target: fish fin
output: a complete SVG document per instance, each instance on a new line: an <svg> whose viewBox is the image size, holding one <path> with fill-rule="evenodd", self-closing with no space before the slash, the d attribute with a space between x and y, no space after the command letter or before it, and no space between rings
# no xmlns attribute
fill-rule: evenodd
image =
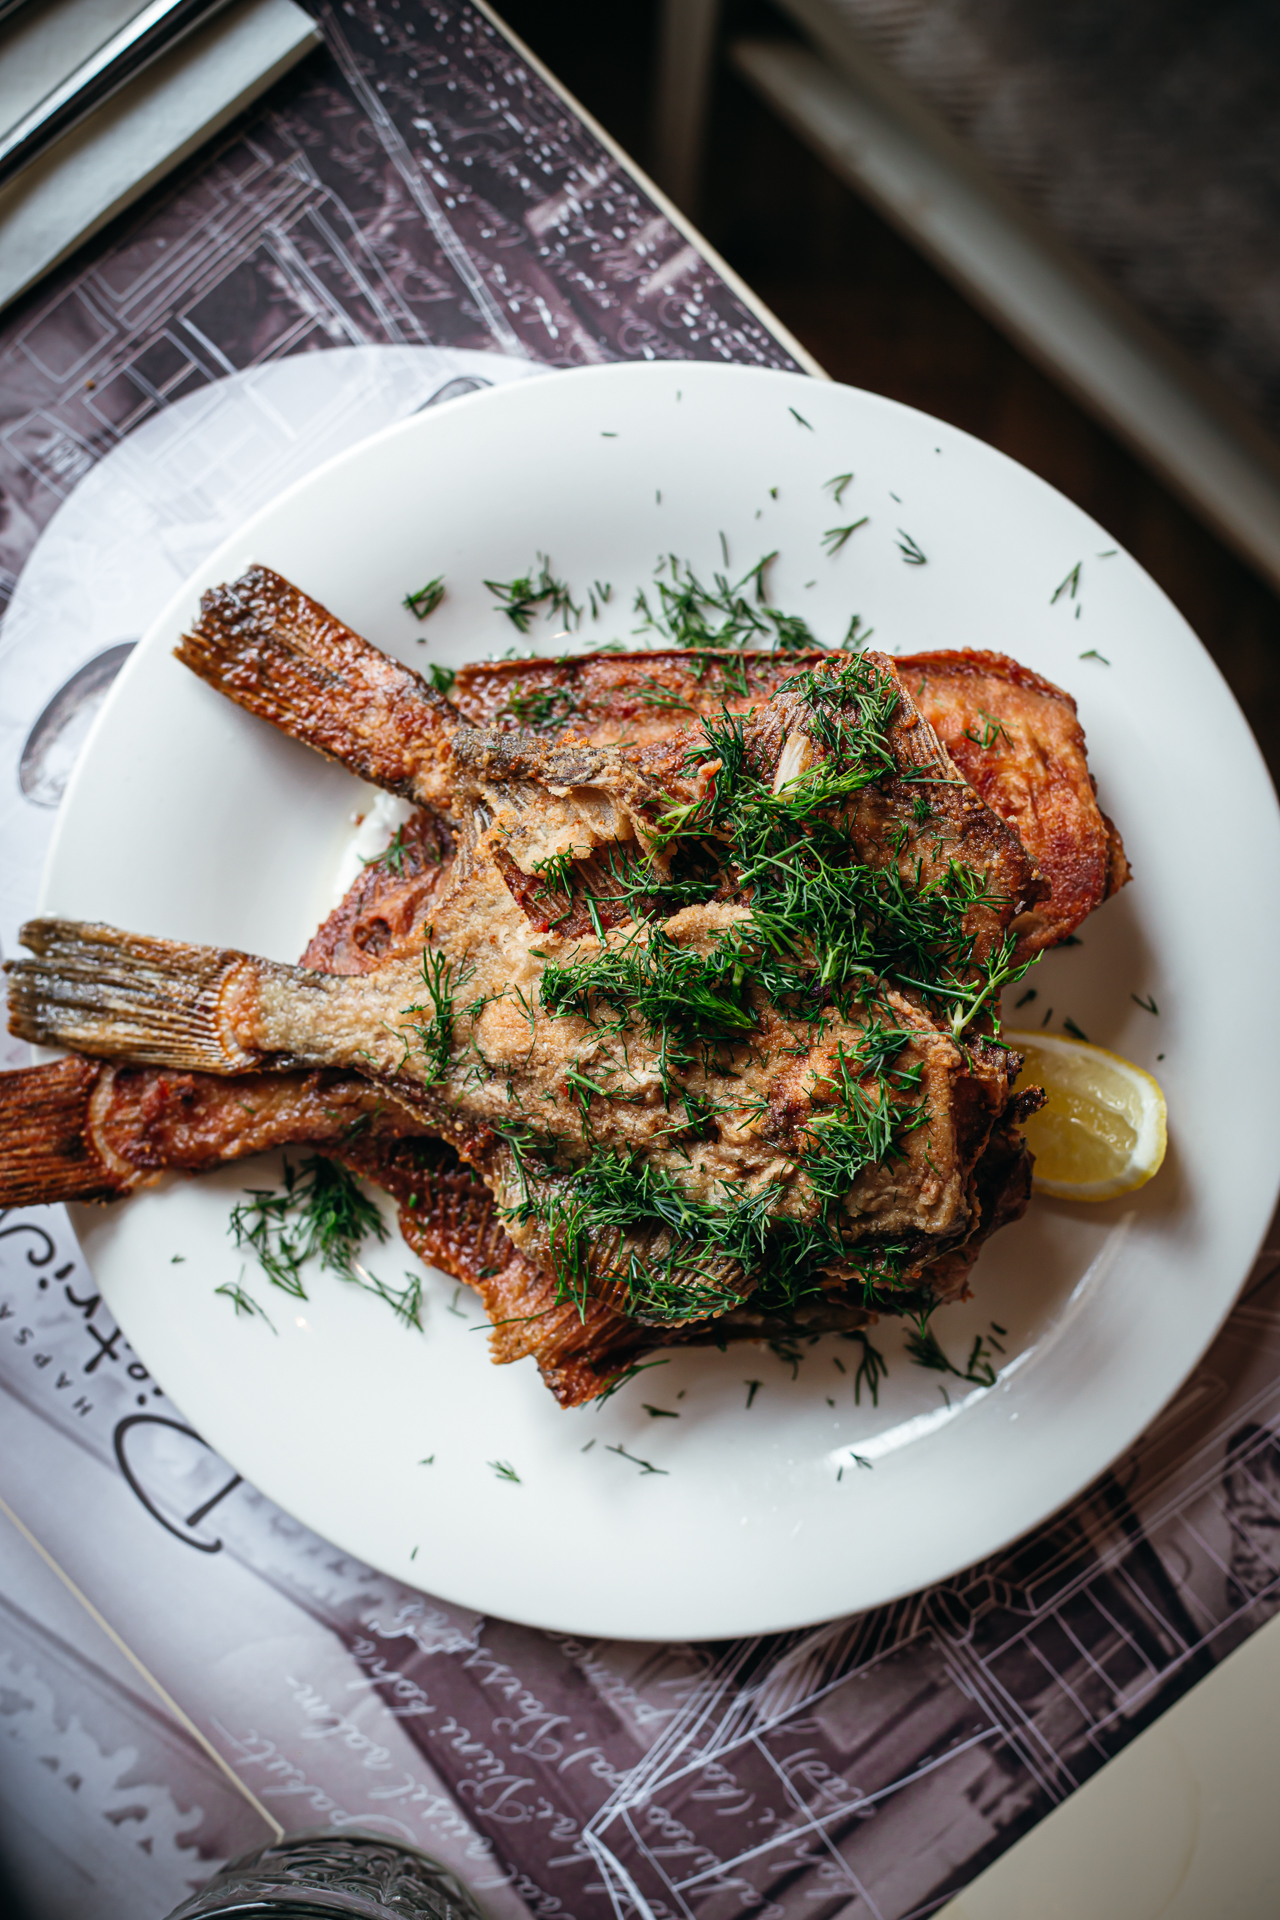
<svg viewBox="0 0 1280 1920"><path fill-rule="evenodd" d="M93 1142L90 1114L92 1096L105 1070L101 1062L72 1055L51 1063L0 1075L0 1207L28 1206L72 1200L104 1200L114 1198L136 1184L137 1175L117 1174L102 1159Z"/></svg>
<svg viewBox="0 0 1280 1920"><path fill-rule="evenodd" d="M456 711L417 674L379 651L285 579L265 567L253 566L242 577L203 594L199 619L175 651L176 657L209 684L251 712L384 790L447 811L451 797L449 737L460 722Z"/></svg>
<svg viewBox="0 0 1280 1920"><path fill-rule="evenodd" d="M223 1014L222 995L230 976L247 961L244 954L121 932L108 926L49 918L28 922L19 936L37 958L7 962L11 1033L37 1043L63 1045L91 1055L223 1074L244 1071L258 1065L261 1056L238 1045Z"/></svg>

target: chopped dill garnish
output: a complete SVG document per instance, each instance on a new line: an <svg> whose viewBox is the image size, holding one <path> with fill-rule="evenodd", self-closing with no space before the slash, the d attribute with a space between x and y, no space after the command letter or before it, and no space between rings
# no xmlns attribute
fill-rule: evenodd
<svg viewBox="0 0 1280 1920"><path fill-rule="evenodd" d="M509 697L505 711L511 714L522 728L533 731L545 731L560 726L569 714L572 704L569 694L562 688L551 688L527 693L515 692Z"/></svg>
<svg viewBox="0 0 1280 1920"><path fill-rule="evenodd" d="M376 1205L363 1193L355 1176L340 1164L321 1155L310 1155L297 1167L285 1159L282 1189L249 1189L249 1198L232 1208L228 1227L238 1247L251 1249L271 1283L294 1298L308 1299L303 1279L303 1267L312 1259L341 1279L383 1299L406 1325L421 1329L422 1286L420 1277L406 1273L403 1289L391 1286L362 1266L357 1256L368 1237L385 1243L389 1232Z"/></svg>
<svg viewBox="0 0 1280 1920"><path fill-rule="evenodd" d="M927 1369L951 1375L971 1384L989 1388L996 1383L996 1373L987 1351L987 1343L982 1335L975 1336L965 1367L958 1367L947 1357L932 1327L924 1320L906 1336L907 1350L914 1363Z"/></svg>
<svg viewBox="0 0 1280 1920"><path fill-rule="evenodd" d="M1073 1019L1066 1017L1063 1022L1064 1029L1074 1037L1087 1043L1089 1038Z"/></svg>
<svg viewBox="0 0 1280 1920"><path fill-rule="evenodd" d="M425 621L441 604L445 596L445 580L443 574L431 580L423 587L415 592L406 594L402 604L421 622Z"/></svg>
<svg viewBox="0 0 1280 1920"><path fill-rule="evenodd" d="M870 517L865 515L858 520L845 526L828 529L821 537L821 543L832 558L841 550L852 534L868 523Z"/></svg>
<svg viewBox="0 0 1280 1920"><path fill-rule="evenodd" d="M428 668L428 676L433 689L446 698L451 693L456 677L454 669L432 662Z"/></svg>
<svg viewBox="0 0 1280 1920"><path fill-rule="evenodd" d="M511 1483L521 1484L521 1478L509 1461L493 1460L487 1463L499 1479Z"/></svg>
<svg viewBox="0 0 1280 1920"><path fill-rule="evenodd" d="M767 645L779 651L820 650L820 644L799 616L786 614L768 604L766 574L777 553L769 552L735 582L725 573L714 573L710 586L701 580L688 562L667 554L658 564L651 590L639 589L633 605L640 618L637 634L654 633L667 645L702 652L723 652Z"/></svg>
<svg viewBox="0 0 1280 1920"><path fill-rule="evenodd" d="M669 1357L634 1363L607 1377L603 1392L595 1396L593 1403L597 1409L643 1372L669 1363Z"/></svg>
<svg viewBox="0 0 1280 1920"><path fill-rule="evenodd" d="M1131 992L1131 998L1139 1007L1158 1017L1159 1010L1153 996L1149 994L1143 998Z"/></svg>
<svg viewBox="0 0 1280 1920"><path fill-rule="evenodd" d="M440 951L427 947L423 952L422 973L427 999L404 1009L402 1017L405 1029L418 1037L418 1052L422 1054L424 1084L433 1085L448 1072L452 1057L456 993L474 973L474 966L469 962L459 969ZM429 1015L425 1021L413 1021L410 1015Z"/></svg>
<svg viewBox="0 0 1280 1920"><path fill-rule="evenodd" d="M498 611L504 612L521 633L527 633L537 611L543 608L548 618L559 615L570 630L580 625L583 608L574 602L567 584L551 574L549 558L540 552L536 557L538 571L506 581L485 580L484 584L499 602Z"/></svg>
<svg viewBox="0 0 1280 1920"><path fill-rule="evenodd" d="M416 1464L425 1465L435 1464L435 1453L420 1460Z"/></svg>
<svg viewBox="0 0 1280 1920"><path fill-rule="evenodd" d="M680 1418L679 1412L659 1408L649 1403L642 1403L644 1410L653 1418Z"/></svg>
<svg viewBox="0 0 1280 1920"><path fill-rule="evenodd" d="M999 738L1003 738L1010 746L1014 745L1013 738L1001 721L983 709L979 709L979 716L984 723L982 732L980 736L970 728L965 728L963 736L988 752Z"/></svg>
<svg viewBox="0 0 1280 1920"><path fill-rule="evenodd" d="M247 1291L240 1280L234 1282L224 1283L213 1290L215 1294L228 1297L231 1301L238 1318L242 1314L250 1317L259 1317L276 1333L274 1325L262 1307Z"/></svg>
<svg viewBox="0 0 1280 1920"><path fill-rule="evenodd" d="M872 1343L868 1335L859 1329L842 1337L861 1344L862 1356L854 1376L854 1391L855 1405L859 1405L864 1384L870 1395L873 1406L878 1407L878 1397L881 1380L887 1376L888 1368L884 1357Z"/></svg>
<svg viewBox="0 0 1280 1920"><path fill-rule="evenodd" d="M1082 660L1087 659L1095 659L1104 664L1110 665L1110 660L1096 649L1092 648L1081 653L1078 657Z"/></svg>
<svg viewBox="0 0 1280 1920"><path fill-rule="evenodd" d="M1038 990L1033 987L1030 988L1019 997L1015 1004L1016 1009L1020 1009L1036 999L1038 996Z"/></svg>
<svg viewBox="0 0 1280 1920"><path fill-rule="evenodd" d="M793 407L788 406L788 410L797 422L810 431L814 431L810 422Z"/></svg>
<svg viewBox="0 0 1280 1920"><path fill-rule="evenodd" d="M1082 561L1077 562L1056 588L1051 596L1050 605L1055 605L1065 594L1072 600L1076 599L1080 585Z"/></svg>
<svg viewBox="0 0 1280 1920"><path fill-rule="evenodd" d="M747 1389L746 1409L750 1408L758 1392L764 1383L756 1379L750 1379L743 1382Z"/></svg>
<svg viewBox="0 0 1280 1920"><path fill-rule="evenodd" d="M361 864L366 867L383 864L399 878L404 878L405 849L403 842L403 826L399 826L386 847L380 853L368 858L361 857Z"/></svg>
<svg viewBox="0 0 1280 1920"><path fill-rule="evenodd" d="M927 563L927 557L913 537L898 527L897 532L899 536L898 543L899 550L907 564L919 566Z"/></svg>
<svg viewBox="0 0 1280 1920"><path fill-rule="evenodd" d="M660 1468L652 1463L631 1454L620 1444L607 1446L607 1450L616 1453L641 1469L642 1475L669 1475L669 1470Z"/></svg>
<svg viewBox="0 0 1280 1920"><path fill-rule="evenodd" d="M823 489L832 491L834 502L837 506L841 505L843 492L854 479L854 475L850 472L835 476L823 484Z"/></svg>

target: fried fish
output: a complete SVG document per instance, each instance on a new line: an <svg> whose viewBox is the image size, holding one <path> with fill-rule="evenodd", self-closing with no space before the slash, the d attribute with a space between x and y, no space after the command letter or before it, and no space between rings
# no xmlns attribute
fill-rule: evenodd
<svg viewBox="0 0 1280 1920"><path fill-rule="evenodd" d="M20 1099L0 1103L0 1182L38 1181L39 1129L83 1096L81 1197L125 1191L152 1165L200 1166L292 1140L325 1146L395 1195L409 1244L478 1287L495 1327L495 1359L533 1351L558 1398L572 1405L653 1342L856 1324L876 1310L959 1293L982 1239L1025 1206L1030 1171L1011 1090L1020 1062L989 1037L994 996L1022 954L1086 897L1058 895L998 806L985 804L940 741L900 662L876 654L780 664L768 656L688 671L688 656L596 657L575 680L557 665L556 699L522 717L567 722L559 741L510 724L552 689L479 668L459 675L457 710L278 576L259 568L207 597L178 657L240 704L424 810L399 835L399 872L363 877L296 967L64 922L35 922L23 936L38 957L12 965L13 1030L129 1066L64 1063L42 1083L50 1117L18 1140ZM143 1107L180 1082L187 1111L176 1133ZM1056 688L1006 718L1045 735ZM44 1170L50 1199L74 1186L71 1154ZM1027 798L1008 777L991 789L1015 813ZM1079 794L1084 738L1067 785ZM671 734L674 716L703 722Z"/></svg>

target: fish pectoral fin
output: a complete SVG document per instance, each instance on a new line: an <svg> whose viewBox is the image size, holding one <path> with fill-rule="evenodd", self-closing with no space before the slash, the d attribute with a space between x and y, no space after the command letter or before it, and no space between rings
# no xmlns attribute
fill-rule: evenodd
<svg viewBox="0 0 1280 1920"><path fill-rule="evenodd" d="M226 990L238 972L267 965L241 953L127 933L104 925L48 918L29 922L20 937L36 957L5 963L9 978L10 1032L38 1044L64 1045L86 1054L224 1074L249 1070L261 1062L259 1049L244 1046L236 1039L226 1005Z"/></svg>

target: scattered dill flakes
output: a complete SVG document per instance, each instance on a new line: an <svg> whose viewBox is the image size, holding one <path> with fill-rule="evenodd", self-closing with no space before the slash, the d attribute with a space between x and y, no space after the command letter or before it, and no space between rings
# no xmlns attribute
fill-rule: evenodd
<svg viewBox="0 0 1280 1920"><path fill-rule="evenodd" d="M509 1462L505 1461L494 1460L487 1463L499 1479L511 1483L521 1484L520 1476Z"/></svg>
<svg viewBox="0 0 1280 1920"><path fill-rule="evenodd" d="M1114 548L1097 553L1095 557L1102 559L1115 557L1120 550Z"/></svg>
<svg viewBox="0 0 1280 1920"><path fill-rule="evenodd" d="M1028 988L1018 999L1015 1004L1016 1009L1020 1009L1035 1000L1038 996L1038 990L1034 988Z"/></svg>
<svg viewBox="0 0 1280 1920"><path fill-rule="evenodd" d="M462 1291L460 1283L456 1288L446 1310L457 1317L467 1318L465 1314L457 1307L457 1301Z"/></svg>
<svg viewBox="0 0 1280 1920"><path fill-rule="evenodd" d="M868 1470L873 1470L873 1462L860 1454L854 1453L850 1457L853 1463L861 1469Z"/></svg>
<svg viewBox="0 0 1280 1920"><path fill-rule="evenodd" d="M644 1410L653 1418L677 1418L681 1416L673 1410L661 1409L649 1403L642 1403Z"/></svg>
<svg viewBox="0 0 1280 1920"><path fill-rule="evenodd" d="M230 1298L237 1316L258 1317L265 1321L274 1333L276 1329L265 1311L237 1279L237 1282L225 1283L214 1289L215 1294Z"/></svg>
<svg viewBox="0 0 1280 1920"><path fill-rule="evenodd" d="M1159 1010L1153 996L1149 994L1143 998L1131 992L1131 998L1139 1007L1158 1017Z"/></svg>
<svg viewBox="0 0 1280 1920"><path fill-rule="evenodd" d="M540 552L536 557L538 571L506 581L485 580L484 584L499 602L498 611L504 612L521 633L527 633L537 610L542 609L548 618L559 615L570 630L580 625L583 608L574 602L567 584L551 574L549 558Z"/></svg>
<svg viewBox="0 0 1280 1920"><path fill-rule="evenodd" d="M404 878L404 866L405 850L403 842L403 826L399 826L388 846L379 853L368 858L361 857L362 866L384 865L399 878Z"/></svg>
<svg viewBox="0 0 1280 1920"><path fill-rule="evenodd" d="M779 491L778 487L774 486L769 489L770 498L776 501L778 497Z"/></svg>
<svg viewBox="0 0 1280 1920"><path fill-rule="evenodd" d="M1111 665L1109 659L1101 654L1098 650L1092 648L1081 653L1078 657L1082 660L1089 659L1095 659L1104 664Z"/></svg>
<svg viewBox="0 0 1280 1920"><path fill-rule="evenodd" d="M860 1405L862 1388L866 1386L873 1406L878 1407L878 1397L881 1380L887 1376L888 1370L883 1354L873 1345L868 1335L859 1329L843 1337L861 1344L862 1356L854 1376L854 1389L855 1405Z"/></svg>
<svg viewBox="0 0 1280 1920"><path fill-rule="evenodd" d="M456 676L454 669L432 662L428 669L428 676L431 684L435 691L446 697L452 692Z"/></svg>
<svg viewBox="0 0 1280 1920"><path fill-rule="evenodd" d="M607 1450L616 1453L641 1469L642 1474L653 1475L667 1475L669 1471L631 1454L620 1444L607 1446Z"/></svg>
<svg viewBox="0 0 1280 1920"><path fill-rule="evenodd" d="M1053 1015L1053 1008L1049 1007L1046 1011L1042 1019L1041 1025L1042 1029L1046 1027Z"/></svg>
<svg viewBox="0 0 1280 1920"><path fill-rule="evenodd" d="M312 1257L344 1278L354 1278L354 1258L368 1235L385 1242L388 1231L377 1208L361 1190L356 1179L339 1164L319 1155L310 1155L297 1167L285 1159L282 1190L250 1189L249 1199L232 1207L229 1228L237 1246L251 1248L271 1282L296 1298L307 1299L301 1276L302 1265Z"/></svg>
<svg viewBox="0 0 1280 1920"><path fill-rule="evenodd" d="M446 593L444 576L440 575L429 581L426 585L415 592L406 594L402 604L422 623L441 605Z"/></svg>
<svg viewBox="0 0 1280 1920"><path fill-rule="evenodd" d="M584 1454L592 1449L596 1443L596 1438L593 1436L579 1451Z"/></svg>
<svg viewBox="0 0 1280 1920"><path fill-rule="evenodd" d="M763 1385L761 1380L744 1380L744 1385L748 1388L746 1403L746 1408L750 1408L757 1393Z"/></svg>
<svg viewBox="0 0 1280 1920"><path fill-rule="evenodd" d="M619 437L616 431L602 431L600 436L610 438Z"/></svg>
<svg viewBox="0 0 1280 1920"><path fill-rule="evenodd" d="M1074 1037L1087 1043L1089 1037L1072 1018L1066 1017L1063 1022L1064 1029Z"/></svg>
<svg viewBox="0 0 1280 1920"><path fill-rule="evenodd" d="M1165 1053L1161 1052L1156 1057L1158 1062L1163 1061L1166 1057Z"/></svg>
<svg viewBox="0 0 1280 1920"><path fill-rule="evenodd" d="M864 515L858 520L845 526L828 529L821 537L821 543L827 551L829 557L833 557L841 550L853 533L868 524L869 516Z"/></svg>
<svg viewBox="0 0 1280 1920"><path fill-rule="evenodd" d="M178 1254L171 1256L171 1264L181 1264L185 1263L185 1256Z"/></svg>
<svg viewBox="0 0 1280 1920"><path fill-rule="evenodd" d="M814 430L810 422L793 407L788 407L788 410L797 422L810 431Z"/></svg>
<svg viewBox="0 0 1280 1920"><path fill-rule="evenodd" d="M988 1353L986 1340L982 1335L975 1336L965 1367L956 1366L944 1352L935 1332L925 1319L907 1335L907 1350L914 1363L924 1368L948 1374L974 1385L990 1387L995 1384L996 1374Z"/></svg>
<svg viewBox="0 0 1280 1920"><path fill-rule="evenodd" d="M832 491L834 503L838 506L842 503L842 494L855 477L852 473L845 473L833 477L823 484L823 489Z"/></svg>
<svg viewBox="0 0 1280 1920"><path fill-rule="evenodd" d="M402 1016L403 1030L416 1036L423 1061L424 1085L431 1085L443 1077L452 1061L455 998L458 990L473 975L474 967L469 961L460 970L439 950L427 948L423 951L422 976L427 998L404 1009ZM423 1020L412 1020L413 1015L428 1016Z"/></svg>
<svg viewBox="0 0 1280 1920"><path fill-rule="evenodd" d="M417 1464L424 1465L434 1464L435 1460L435 1453L419 1460Z"/></svg>
<svg viewBox="0 0 1280 1920"><path fill-rule="evenodd" d="M984 723L981 735L976 734L971 728L965 728L963 737L968 739L985 751L989 751L1001 737L1012 747L1013 740L1006 727L994 716L979 708L979 717Z"/></svg>
<svg viewBox="0 0 1280 1920"><path fill-rule="evenodd" d="M918 566L927 564L927 557L913 537L898 527L898 548L907 564Z"/></svg>
<svg viewBox="0 0 1280 1920"><path fill-rule="evenodd" d="M636 634L654 633L661 643L682 649L723 652L770 645L777 651L821 651L821 644L800 617L787 614L769 604L766 575L777 554L770 551L734 582L727 573L715 573L710 583L704 582L689 563L669 554L658 563L651 589L639 589L633 605L640 619ZM728 552L721 534L722 550Z"/></svg>
<svg viewBox="0 0 1280 1920"><path fill-rule="evenodd" d="M1079 592L1082 564L1079 560L1054 590L1049 604L1054 605L1066 594L1073 602Z"/></svg>
<svg viewBox="0 0 1280 1920"><path fill-rule="evenodd" d="M593 1403L598 1409L615 1394L644 1371L669 1363L669 1356L645 1362L634 1363L609 1378L603 1392L596 1395Z"/></svg>

